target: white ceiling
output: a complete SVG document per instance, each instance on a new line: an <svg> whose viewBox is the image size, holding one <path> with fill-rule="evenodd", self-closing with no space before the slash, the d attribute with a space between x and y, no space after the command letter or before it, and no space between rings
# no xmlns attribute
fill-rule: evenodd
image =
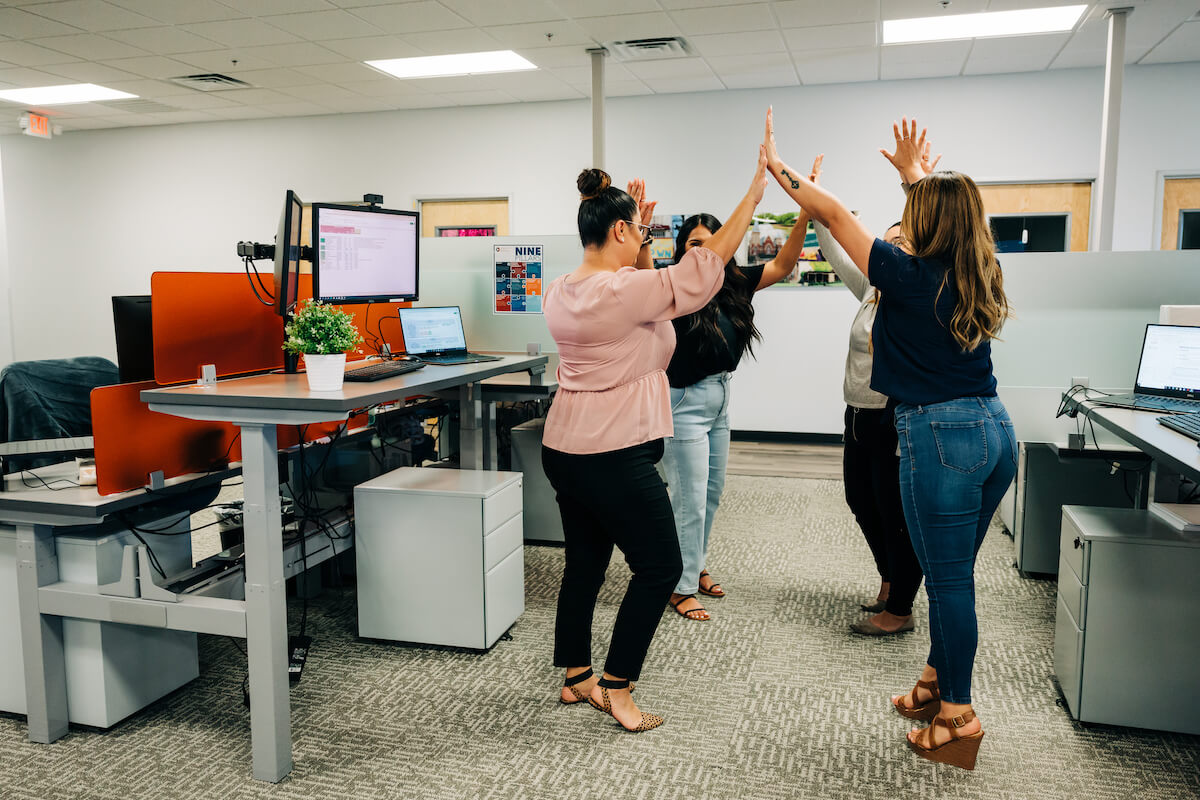
<svg viewBox="0 0 1200 800"><path fill-rule="evenodd" d="M1095 3L1073 33L881 47L881 20L1065 4L1073 0L955 0L945 6L937 0L407 0L0 0L0 89L89 82L137 94L141 100L44 108L64 130L587 98L591 92L588 49L616 40L682 35L695 55L676 60L606 63L606 94L617 96L1034 71L1104 65L1107 37L1102 7L1131 6L1125 60L1136 65L1200 60L1200 0L1130 0ZM540 67L538 71L469 77L399 81L361 64L363 60L512 48ZM205 92L170 83L169 78L211 71L242 79L254 88ZM0 133L15 132L23 106L0 101Z"/></svg>

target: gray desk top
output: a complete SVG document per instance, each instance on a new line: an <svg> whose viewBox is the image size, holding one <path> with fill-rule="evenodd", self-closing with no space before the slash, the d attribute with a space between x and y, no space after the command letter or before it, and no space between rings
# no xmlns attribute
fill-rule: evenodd
<svg viewBox="0 0 1200 800"><path fill-rule="evenodd" d="M541 356L547 360L543 372L533 376L527 371L512 372L492 377L481 383L483 400L516 400L537 399L551 396L558 390L557 371L559 359L556 353Z"/></svg>
<svg viewBox="0 0 1200 800"><path fill-rule="evenodd" d="M1160 411L1144 411L1096 406L1086 402L1081 404L1081 414L1085 410L1095 422L1148 454L1156 461L1194 481L1200 482L1200 450L1197 446L1197 442L1158 423L1156 418L1164 413Z"/></svg>
<svg viewBox="0 0 1200 800"><path fill-rule="evenodd" d="M140 395L142 401L157 406L179 406L324 412L344 412L412 395L427 394L546 364L547 355L530 356L522 354L506 356L499 361L459 365L430 365L415 372L371 382L347 382L336 392L309 392L304 374L270 374L222 380L207 386L192 384L145 390Z"/></svg>

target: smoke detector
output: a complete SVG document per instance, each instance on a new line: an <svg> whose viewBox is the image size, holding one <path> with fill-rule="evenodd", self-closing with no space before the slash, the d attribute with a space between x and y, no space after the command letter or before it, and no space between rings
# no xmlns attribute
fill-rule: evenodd
<svg viewBox="0 0 1200 800"><path fill-rule="evenodd" d="M659 37L610 42L605 44L605 49L619 62L662 60L691 57L692 53L690 45L681 37Z"/></svg>
<svg viewBox="0 0 1200 800"><path fill-rule="evenodd" d="M235 89L252 88L252 85L244 81L218 73L208 73L176 77L169 79L174 83L201 91L209 92Z"/></svg>

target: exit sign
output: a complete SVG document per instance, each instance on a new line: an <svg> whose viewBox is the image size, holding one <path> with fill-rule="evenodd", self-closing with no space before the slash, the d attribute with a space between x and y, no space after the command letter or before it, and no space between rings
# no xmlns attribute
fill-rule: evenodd
<svg viewBox="0 0 1200 800"><path fill-rule="evenodd" d="M31 136L48 139L52 138L52 132L49 118L45 116L31 112L26 112L24 120L24 133Z"/></svg>

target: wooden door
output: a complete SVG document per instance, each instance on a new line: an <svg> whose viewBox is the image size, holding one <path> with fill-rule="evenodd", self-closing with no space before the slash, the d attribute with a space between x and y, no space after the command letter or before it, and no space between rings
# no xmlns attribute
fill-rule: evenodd
<svg viewBox="0 0 1200 800"><path fill-rule="evenodd" d="M439 228L464 228L469 229L494 228L496 236L508 235L509 211L507 198L475 198L471 199L437 200L421 200L418 204L421 215L421 237L437 237Z"/></svg>
<svg viewBox="0 0 1200 800"><path fill-rule="evenodd" d="M1200 176L1189 178L1169 178L1164 180L1161 249L1168 250L1179 249L1179 226L1182 211L1200 210Z"/></svg>
<svg viewBox="0 0 1200 800"><path fill-rule="evenodd" d="M983 184L979 187L987 215L1014 215L1048 213L1065 213L1069 215L1069 251L1084 251L1088 250L1092 182L1063 182L1057 183Z"/></svg>

